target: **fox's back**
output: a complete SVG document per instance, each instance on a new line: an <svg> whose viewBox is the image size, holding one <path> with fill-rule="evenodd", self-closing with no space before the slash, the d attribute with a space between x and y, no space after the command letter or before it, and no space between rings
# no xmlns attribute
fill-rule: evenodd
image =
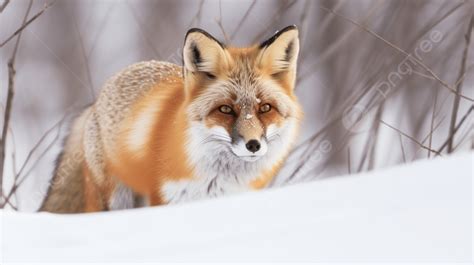
<svg viewBox="0 0 474 265"><path fill-rule="evenodd" d="M171 63L152 60L154 61L139 62L128 67L111 78L106 82L94 106L94 110L104 143L104 147L107 148L114 144L115 137L120 128L122 122L127 116L132 108L140 99L154 88L158 88L160 83L175 79L182 79L182 67Z"/></svg>

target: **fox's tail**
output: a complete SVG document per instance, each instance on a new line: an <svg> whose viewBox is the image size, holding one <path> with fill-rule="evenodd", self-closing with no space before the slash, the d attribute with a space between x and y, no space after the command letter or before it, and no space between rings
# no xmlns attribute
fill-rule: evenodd
<svg viewBox="0 0 474 265"><path fill-rule="evenodd" d="M84 212L85 206L85 194L83 172L84 159L83 138L84 125L91 109L87 109L75 120L69 135L67 138L63 151L58 158L55 172L46 196L39 210L58 213L73 213Z"/></svg>

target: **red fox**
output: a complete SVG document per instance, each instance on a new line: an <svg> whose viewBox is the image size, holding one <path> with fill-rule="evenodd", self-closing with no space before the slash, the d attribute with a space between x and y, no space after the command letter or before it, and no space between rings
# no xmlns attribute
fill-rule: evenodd
<svg viewBox="0 0 474 265"><path fill-rule="evenodd" d="M302 117L302 110L294 93L299 47L298 31L296 26L288 26L259 45L246 48L228 47L203 30L194 28L187 31L183 51L183 66L157 61L142 62L130 66L107 81L94 104L88 108L75 120L60 157L50 186L40 211L64 213L88 212L132 208L142 204L154 206L196 200L244 191L264 188L278 172L296 139Z"/></svg>

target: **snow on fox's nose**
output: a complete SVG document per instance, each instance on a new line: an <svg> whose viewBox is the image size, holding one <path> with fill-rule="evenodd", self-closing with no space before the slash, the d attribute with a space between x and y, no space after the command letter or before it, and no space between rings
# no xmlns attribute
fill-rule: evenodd
<svg viewBox="0 0 474 265"><path fill-rule="evenodd" d="M253 140L259 142L262 136L263 136L264 130L259 119L254 115L249 112L241 114L237 121L235 125L235 129L238 136L242 137L246 144ZM254 149L256 145L254 141L249 146Z"/></svg>

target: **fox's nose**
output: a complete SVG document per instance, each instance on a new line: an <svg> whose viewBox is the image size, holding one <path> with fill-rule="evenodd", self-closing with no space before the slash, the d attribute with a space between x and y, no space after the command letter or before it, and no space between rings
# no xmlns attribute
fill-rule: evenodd
<svg viewBox="0 0 474 265"><path fill-rule="evenodd" d="M251 152L254 153L258 151L259 151L259 150L261 146L258 140L252 139L253 140L249 140L246 144L246 148Z"/></svg>

